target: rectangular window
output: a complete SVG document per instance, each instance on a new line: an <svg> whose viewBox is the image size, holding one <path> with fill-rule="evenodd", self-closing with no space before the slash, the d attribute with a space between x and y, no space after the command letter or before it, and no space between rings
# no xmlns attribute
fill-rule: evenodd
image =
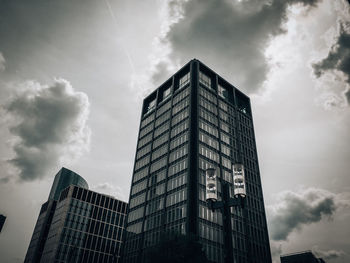
<svg viewBox="0 0 350 263"><path fill-rule="evenodd" d="M216 105L213 104L209 102L201 97L199 101L200 101L200 105L204 108L209 111L215 115L217 114L217 110Z"/></svg>
<svg viewBox="0 0 350 263"><path fill-rule="evenodd" d="M172 140L170 144L170 150L171 150L179 146L188 141L188 133L186 133L180 136L175 139Z"/></svg>
<svg viewBox="0 0 350 263"><path fill-rule="evenodd" d="M170 101L166 103L160 107L159 108L157 111L156 117L158 117L168 110L170 109L171 105L171 101Z"/></svg>
<svg viewBox="0 0 350 263"><path fill-rule="evenodd" d="M210 134L216 137L218 137L218 129L213 126L208 124L201 120L199 120L199 128L200 128Z"/></svg>
<svg viewBox="0 0 350 263"><path fill-rule="evenodd" d="M146 155L148 156L144 157L136 162L135 165L135 170L137 170L146 165L149 164L150 159L150 155Z"/></svg>
<svg viewBox="0 0 350 263"><path fill-rule="evenodd" d="M143 120L142 120L141 124L141 128L145 127L145 126L154 120L155 116L154 112L153 114L149 115L148 117Z"/></svg>
<svg viewBox="0 0 350 263"><path fill-rule="evenodd" d="M205 98L212 103L216 105L217 105L217 100L216 96L215 96L203 88L201 86L199 89L199 94L203 97Z"/></svg>
<svg viewBox="0 0 350 263"><path fill-rule="evenodd" d="M218 145L218 141L215 139L204 133L200 131L199 134L199 140L204 143L211 147L215 148L217 150L219 149Z"/></svg>
<svg viewBox="0 0 350 263"><path fill-rule="evenodd" d="M204 74L203 72L199 71L199 82L205 86L209 88L212 88L211 83L211 78Z"/></svg>
<svg viewBox="0 0 350 263"><path fill-rule="evenodd" d="M188 152L188 146L186 145L182 147L181 147L174 151L170 153L169 162L169 163L181 158L187 154Z"/></svg>
<svg viewBox="0 0 350 263"><path fill-rule="evenodd" d="M147 184L147 180L144 180L140 182L136 184L135 184L132 186L131 195L133 195L139 192L144 190L145 188L146 190Z"/></svg>
<svg viewBox="0 0 350 263"><path fill-rule="evenodd" d="M186 184L187 177L187 173L186 173L179 175L174 178L173 178L169 180L168 181L167 191L170 191L183 185Z"/></svg>
<svg viewBox="0 0 350 263"><path fill-rule="evenodd" d="M156 119L155 126L156 127L160 125L166 121L170 119L170 110L164 114Z"/></svg>
<svg viewBox="0 0 350 263"><path fill-rule="evenodd" d="M128 217L128 223L129 223L138 219L142 218L144 214L144 206L141 207L133 211L129 212Z"/></svg>
<svg viewBox="0 0 350 263"><path fill-rule="evenodd" d="M153 145L153 149L157 148L159 146L168 141L169 135L170 134L166 133L165 134L155 140L154 139Z"/></svg>
<svg viewBox="0 0 350 263"><path fill-rule="evenodd" d="M166 203L166 207L168 207L178 203L186 200L187 194L187 189L182 189L182 190L175 192L167 196Z"/></svg>
<svg viewBox="0 0 350 263"><path fill-rule="evenodd" d="M155 139L157 137L169 129L169 126L170 122L165 122L165 123L155 129L154 136Z"/></svg>
<svg viewBox="0 0 350 263"><path fill-rule="evenodd" d="M179 134L188 129L188 121L185 121L175 127L174 126L171 130L171 138L172 138Z"/></svg>
<svg viewBox="0 0 350 263"><path fill-rule="evenodd" d="M218 87L218 92L219 96L225 99L228 99L229 98L229 94L228 90L219 84Z"/></svg>
<svg viewBox="0 0 350 263"><path fill-rule="evenodd" d="M154 163L152 163L150 170L151 174L152 173L162 168L166 165L167 161L167 157L166 156L164 157L163 158L159 160Z"/></svg>
<svg viewBox="0 0 350 263"><path fill-rule="evenodd" d="M136 182L145 177L148 175L148 167L146 167L140 170L135 173L133 179L133 183Z"/></svg>
<svg viewBox="0 0 350 263"><path fill-rule="evenodd" d="M142 147L148 143L152 140L152 135L151 133L141 139L139 141L138 145L138 149Z"/></svg>
<svg viewBox="0 0 350 263"><path fill-rule="evenodd" d="M183 88L184 87L188 84L190 83L190 72L187 73L182 77L179 79L179 89Z"/></svg>
<svg viewBox="0 0 350 263"><path fill-rule="evenodd" d="M228 147L222 144L221 147L221 152L226 155L229 156L231 156L231 149Z"/></svg>
<svg viewBox="0 0 350 263"><path fill-rule="evenodd" d="M220 124L220 128L224 131L228 133L229 133L230 129L229 131L229 126L225 123L221 122Z"/></svg>
<svg viewBox="0 0 350 263"><path fill-rule="evenodd" d="M175 105L182 100L187 97L190 93L189 91L191 90L188 88L186 88L175 96L174 95L173 101L173 105Z"/></svg>
<svg viewBox="0 0 350 263"><path fill-rule="evenodd" d="M144 147L137 151L136 158L137 160L149 153L151 150L151 144L148 144L148 145Z"/></svg>
<svg viewBox="0 0 350 263"><path fill-rule="evenodd" d="M199 153L209 159L213 161L218 163L219 161L219 157L218 153L214 152L216 151L211 150L204 146L200 144L199 147Z"/></svg>
<svg viewBox="0 0 350 263"><path fill-rule="evenodd" d="M141 204L145 202L146 193L144 193L142 194L132 198L130 201L129 208L132 208Z"/></svg>
<svg viewBox="0 0 350 263"><path fill-rule="evenodd" d="M202 118L216 126L218 125L218 121L215 115L212 114L202 108L200 108L199 114Z"/></svg>
<svg viewBox="0 0 350 263"><path fill-rule="evenodd" d="M141 129L140 133L139 138L141 138L145 135L152 131L153 130L153 126L152 123L150 124L145 127Z"/></svg>
<svg viewBox="0 0 350 263"><path fill-rule="evenodd" d="M153 161L158 158L162 156L168 152L168 146L166 143L165 145L159 148L152 153L152 161Z"/></svg>
<svg viewBox="0 0 350 263"><path fill-rule="evenodd" d="M168 176L171 176L180 172L186 169L187 169L187 159L185 159L183 160L173 164L169 167Z"/></svg>
<svg viewBox="0 0 350 263"><path fill-rule="evenodd" d="M230 137L223 133L221 133L221 141L226 143L226 144L230 145Z"/></svg>
<svg viewBox="0 0 350 263"><path fill-rule="evenodd" d="M183 120L189 116L189 111L187 107L186 109L177 114L178 115L173 116L172 121L172 126L176 126L175 125Z"/></svg>
<svg viewBox="0 0 350 263"><path fill-rule="evenodd" d="M173 106L172 113L174 115L179 112L183 109L189 105L189 99L187 98L183 100L175 106Z"/></svg>

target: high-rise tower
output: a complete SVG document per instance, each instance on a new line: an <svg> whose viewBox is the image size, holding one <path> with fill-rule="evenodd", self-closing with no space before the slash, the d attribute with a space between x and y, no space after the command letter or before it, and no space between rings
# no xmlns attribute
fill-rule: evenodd
<svg viewBox="0 0 350 263"><path fill-rule="evenodd" d="M126 231L126 241L124 251L124 262L142 262L144 249L158 243L161 233L175 231L182 234L195 234L203 245L209 260L213 262L271 262L271 257L255 139L250 101L248 97L195 58L186 65L157 89L144 99L142 111L129 203ZM231 189L231 197L233 197L233 164L243 164L246 181L246 195L244 208L236 207L230 210L228 218L223 216L220 210L210 210L206 201L205 173L208 168L216 169L218 176L218 201L222 196L222 183L227 182ZM226 231L230 225L230 231Z"/></svg>

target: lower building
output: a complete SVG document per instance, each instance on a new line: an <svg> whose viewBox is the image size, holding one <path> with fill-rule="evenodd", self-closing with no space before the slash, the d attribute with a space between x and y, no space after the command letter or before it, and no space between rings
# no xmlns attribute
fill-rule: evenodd
<svg viewBox="0 0 350 263"><path fill-rule="evenodd" d="M59 172L56 176L53 186L51 190L49 200L42 205L24 263L31 262L68 262L72 263L83 262L111 262L115 263L119 262L120 250L124 231L127 203L118 200L112 197L92 191L87 189L87 184L83 178L66 168L64 173ZM75 178L67 178L72 176Z"/></svg>
<svg viewBox="0 0 350 263"><path fill-rule="evenodd" d="M310 251L302 251L304 252L299 252L290 254L282 255L280 256L281 262L282 263L325 263L325 262L322 258L318 258Z"/></svg>
<svg viewBox="0 0 350 263"><path fill-rule="evenodd" d="M127 204L112 197L101 194L72 185L62 191L57 204L40 262L106 262L115 263L119 262L121 244L123 236Z"/></svg>

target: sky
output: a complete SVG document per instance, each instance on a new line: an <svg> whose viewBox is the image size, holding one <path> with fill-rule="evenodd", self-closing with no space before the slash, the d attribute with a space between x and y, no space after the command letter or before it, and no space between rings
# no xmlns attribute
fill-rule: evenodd
<svg viewBox="0 0 350 263"><path fill-rule="evenodd" d="M88 182L91 189L128 201L142 100L147 94L165 81L192 58L199 59L251 98L259 160L273 260L279 263L279 255L299 251L310 250L330 263L350 262L350 3L344 0L148 0L143 1L121 0L60 0L0 0L0 137L0 213L8 217L0 236L0 254L3 262L23 262L41 205L47 200L54 175L64 166L83 176Z"/></svg>

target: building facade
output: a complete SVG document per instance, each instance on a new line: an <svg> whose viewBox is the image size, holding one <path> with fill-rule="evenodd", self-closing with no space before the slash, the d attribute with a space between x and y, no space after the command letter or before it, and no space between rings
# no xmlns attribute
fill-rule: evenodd
<svg viewBox="0 0 350 263"><path fill-rule="evenodd" d="M124 228L127 204L112 197L88 190L88 186L85 180L77 174L63 167L55 177L53 185L51 189L48 201L42 205L29 247L24 262L119 262L121 242Z"/></svg>
<svg viewBox="0 0 350 263"><path fill-rule="evenodd" d="M192 60L161 86L144 99L142 110L129 203L126 231L126 237L123 258L125 262L142 262L145 249L157 243L163 232L175 232L183 234L193 234L198 237L204 248L208 259L213 262L271 262L271 257L255 139L252 115L249 98L198 60ZM246 176L247 194L245 208L231 208L229 221L232 231L223 231L226 223L220 210L211 211L206 202L205 172L209 167L218 170L218 201L222 197L221 183L226 182L231 186L231 196L233 196L232 185L232 166L237 163L243 164Z"/></svg>
<svg viewBox="0 0 350 263"><path fill-rule="evenodd" d="M115 263L119 262L121 245L124 231L124 226L126 214L127 204L114 198L79 187L72 185L63 190L57 203L55 211L40 262L98 262Z"/></svg>
<svg viewBox="0 0 350 263"><path fill-rule="evenodd" d="M57 202L59 198L61 191L70 185L77 185L88 189L88 185L84 178L79 175L68 169L63 167L55 176L53 184L51 188L48 200L42 205L34 230L25 259L25 262L40 262L42 254L46 241L48 233L56 207Z"/></svg>

